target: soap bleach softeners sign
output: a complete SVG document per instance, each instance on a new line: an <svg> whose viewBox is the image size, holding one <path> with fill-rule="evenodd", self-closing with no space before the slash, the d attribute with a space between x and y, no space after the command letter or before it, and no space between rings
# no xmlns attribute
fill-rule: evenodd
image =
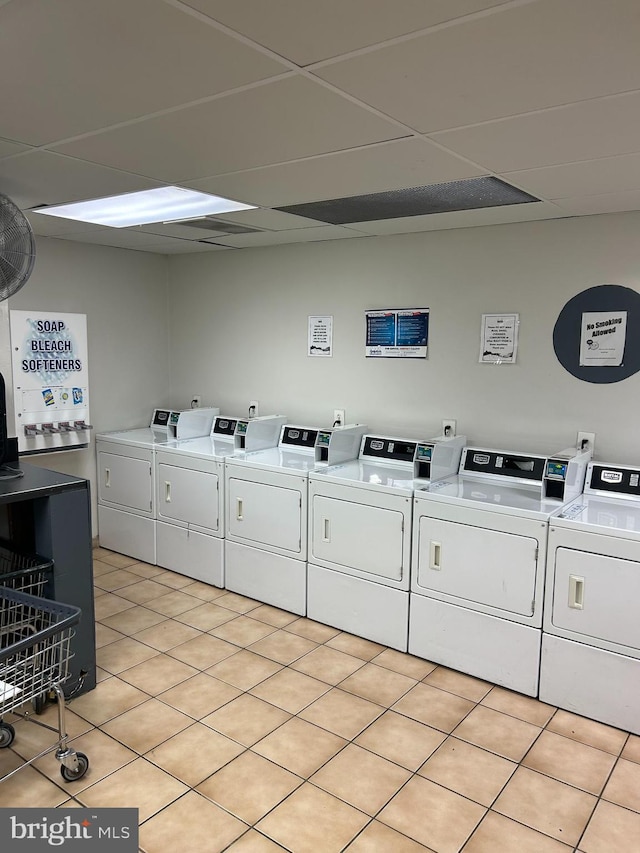
<svg viewBox="0 0 640 853"><path fill-rule="evenodd" d="M88 444L90 427L88 381L86 315L31 311L10 311L12 363L16 432L21 453L37 453L82 447Z"/></svg>

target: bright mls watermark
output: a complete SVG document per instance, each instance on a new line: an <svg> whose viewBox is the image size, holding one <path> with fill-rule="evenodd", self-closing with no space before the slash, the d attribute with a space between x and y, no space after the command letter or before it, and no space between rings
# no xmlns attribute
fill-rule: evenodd
<svg viewBox="0 0 640 853"><path fill-rule="evenodd" d="M63 809L49 808L44 809L32 808L0 808L0 850L18 853L39 853L56 849L66 852L88 853L138 853L138 808Z"/></svg>

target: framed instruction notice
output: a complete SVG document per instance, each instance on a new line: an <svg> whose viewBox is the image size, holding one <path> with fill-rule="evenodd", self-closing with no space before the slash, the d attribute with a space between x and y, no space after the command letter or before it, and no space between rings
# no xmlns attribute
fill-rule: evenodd
<svg viewBox="0 0 640 853"><path fill-rule="evenodd" d="M416 308L414 309L385 309L366 312L366 342L365 353L366 357L379 357L428 358L429 308Z"/></svg>
<svg viewBox="0 0 640 853"><path fill-rule="evenodd" d="M480 355L478 360L482 363L503 364L511 364L516 363L518 340L519 314L482 314Z"/></svg>
<svg viewBox="0 0 640 853"><path fill-rule="evenodd" d="M582 314L580 349L580 366L619 366L623 363L623 359L626 339L627 315L626 311L618 312L587 312Z"/></svg>
<svg viewBox="0 0 640 853"><path fill-rule="evenodd" d="M332 357L332 338L333 316L308 316L308 355L316 357Z"/></svg>

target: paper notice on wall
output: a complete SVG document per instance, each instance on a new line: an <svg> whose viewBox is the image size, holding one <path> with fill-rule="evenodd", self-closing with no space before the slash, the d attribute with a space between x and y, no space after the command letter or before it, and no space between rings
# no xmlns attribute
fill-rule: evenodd
<svg viewBox="0 0 640 853"><path fill-rule="evenodd" d="M332 357L332 336L333 316L308 316L308 355L316 357Z"/></svg>
<svg viewBox="0 0 640 853"><path fill-rule="evenodd" d="M414 309L390 309L366 311L366 340L365 357L428 358L429 308L416 308Z"/></svg>
<svg viewBox="0 0 640 853"><path fill-rule="evenodd" d="M481 343L479 361L483 363L502 364L512 364L516 362L517 354L519 318L519 314L482 314Z"/></svg>
<svg viewBox="0 0 640 853"><path fill-rule="evenodd" d="M617 312L588 312L582 314L580 349L580 366L620 366L623 362L626 337L627 311Z"/></svg>

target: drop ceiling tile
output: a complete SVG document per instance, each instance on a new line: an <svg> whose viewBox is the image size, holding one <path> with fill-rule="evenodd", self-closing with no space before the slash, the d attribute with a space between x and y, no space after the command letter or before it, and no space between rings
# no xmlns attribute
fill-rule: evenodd
<svg viewBox="0 0 640 853"><path fill-rule="evenodd" d="M582 0L541 0L537 2L513 5L505 9L384 48L315 68L315 74L421 132L432 132L576 101L640 88L640 64L637 59L640 24L637 0L615 0L605 3L586 3Z"/></svg>
<svg viewBox="0 0 640 853"><path fill-rule="evenodd" d="M36 235L53 237L64 236L77 233L90 232L98 233L102 227L91 223L84 223L73 220L39 214L28 211L24 212L31 225L32 229Z"/></svg>
<svg viewBox="0 0 640 853"><path fill-rule="evenodd" d="M150 235L145 233L128 229L111 228L103 227L99 231L79 232L61 235L57 235L62 239L125 248L160 249L175 242L174 238Z"/></svg>
<svg viewBox="0 0 640 853"><path fill-rule="evenodd" d="M189 185L201 190L239 198L252 198L254 203L266 206L279 206L423 185L478 176L487 172L423 139L408 138L325 155L319 157L190 182Z"/></svg>
<svg viewBox="0 0 640 853"><path fill-rule="evenodd" d="M275 210L257 208L253 210L240 211L211 218L229 222L236 223L244 226L267 230L280 231L312 227L326 224L322 222L318 222L302 217Z"/></svg>
<svg viewBox="0 0 640 853"><path fill-rule="evenodd" d="M162 185L157 181L41 150L0 162L0 184L20 207L28 208L45 204L57 204L153 188Z"/></svg>
<svg viewBox="0 0 640 853"><path fill-rule="evenodd" d="M215 224L212 221L210 230L190 226L188 222L180 223L175 222L171 223L161 223L163 222L135 227L135 232L144 233L151 235L177 238L181 240L198 241L208 239L214 239L226 232L215 228Z"/></svg>
<svg viewBox="0 0 640 853"><path fill-rule="evenodd" d="M555 204L568 213L573 214L586 215L640 210L640 189L635 189L627 192L622 192L557 199Z"/></svg>
<svg viewBox="0 0 640 853"><path fill-rule="evenodd" d="M4 139L0 139L0 159L11 156L24 151L28 150L28 146L27 146Z"/></svg>
<svg viewBox="0 0 640 853"><path fill-rule="evenodd" d="M400 132L395 125L344 99L321 85L300 77L292 77L144 121L58 146L57 151L89 161L170 182L193 181L201 176L253 167L360 145L397 137ZM251 198L238 199L252 203Z"/></svg>
<svg viewBox="0 0 640 853"><path fill-rule="evenodd" d="M158 252L169 255L196 253L233 250L233 247L225 246L212 243L199 242L191 241L176 240L166 244L161 250L155 249Z"/></svg>
<svg viewBox="0 0 640 853"><path fill-rule="evenodd" d="M480 163L491 171L503 173L578 161L640 152L640 91L628 94L592 100L563 107L441 133L434 134L433 138L452 151Z"/></svg>
<svg viewBox="0 0 640 853"><path fill-rule="evenodd" d="M339 239L344 239L369 236L356 230L339 226L328 225L311 228L298 229L290 231L266 232L216 238L216 242L224 245L238 248L284 244L289 243L312 242Z"/></svg>
<svg viewBox="0 0 640 853"><path fill-rule="evenodd" d="M475 210L459 211L421 216L356 223L351 223L350 227L374 236L408 233L518 222L531 221L550 218L560 218L568 214L551 203L542 202L536 203L513 205Z"/></svg>
<svg viewBox="0 0 640 853"><path fill-rule="evenodd" d="M56 0L22 0L3 6L0 33L0 76L11 83L0 88L0 109L4 137L40 145L90 131L276 75L286 69L284 65L169 4L151 0ZM15 109L21 102L26 108Z"/></svg>
<svg viewBox="0 0 640 853"><path fill-rule="evenodd" d="M506 179L536 195L551 199L566 198L574 196L584 196L624 191L632 189L640 189L640 153L607 158L513 172L506 175Z"/></svg>
<svg viewBox="0 0 640 853"><path fill-rule="evenodd" d="M501 5L507 0L431 0L428 4L421 0L352 0L346 3L342 0L269 0L267 10L265 0L244 0L240 3L235 0L184 0L187 4L253 40L300 65L304 65L374 44L380 41L400 36L488 8Z"/></svg>

